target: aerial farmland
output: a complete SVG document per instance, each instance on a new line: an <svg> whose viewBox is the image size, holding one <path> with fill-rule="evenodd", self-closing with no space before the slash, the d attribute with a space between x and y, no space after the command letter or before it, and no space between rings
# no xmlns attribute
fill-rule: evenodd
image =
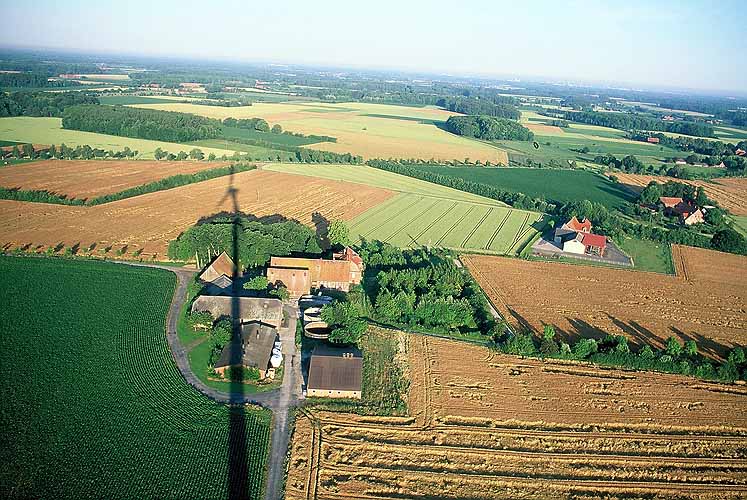
<svg viewBox="0 0 747 500"><path fill-rule="evenodd" d="M133 1L119 5L4 4L0 49L0 498L80 500L503 500L733 500L747 498L747 83L738 63L745 58L739 3L693 0L662 6L539 2L531 7L505 1L444 8L404 4L298 6L283 0L255 9L238 9L224 0L201 6ZM542 37L526 37L527 26L542 26ZM696 23L712 30L685 30Z"/></svg>

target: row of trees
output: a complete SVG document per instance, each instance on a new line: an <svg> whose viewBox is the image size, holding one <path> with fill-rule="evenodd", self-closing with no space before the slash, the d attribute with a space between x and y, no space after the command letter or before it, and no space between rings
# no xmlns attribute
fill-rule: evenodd
<svg viewBox="0 0 747 500"><path fill-rule="evenodd" d="M369 160L366 164L372 167L400 174L483 196L503 202L520 209L535 210L545 212L554 212L556 205L541 198L533 198L522 193L500 189L490 185L471 181L456 177L443 175L430 171L426 168L420 168L410 163L384 160Z"/></svg>
<svg viewBox="0 0 747 500"><path fill-rule="evenodd" d="M451 98L441 98L436 101L436 105L450 111L466 115L481 115L508 119L517 120L520 118L521 114L517 107L512 104L501 102L496 103L489 99L483 99L463 97L455 97Z"/></svg>
<svg viewBox="0 0 747 500"><path fill-rule="evenodd" d="M88 160L93 159L116 158L135 158L140 152L136 150L132 150L128 147L117 151L98 148L93 148L89 145L79 145L75 147L69 147L63 143L60 146L52 145L47 149L35 149L32 144L14 145L11 150L2 156L6 158L24 159L83 159Z"/></svg>
<svg viewBox="0 0 747 500"><path fill-rule="evenodd" d="M495 338L494 347L503 352L522 356L587 361L601 365L692 375L702 379L732 382L739 379L747 380L747 362L743 348L737 347L731 350L724 361L715 365L698 352L698 347L695 341L689 340L681 344L674 336L667 339L665 349L658 350L647 344L635 351L631 347L626 337L608 335L604 339L582 338L573 343L558 341L553 325L546 325L540 340L530 332L521 332L514 334L506 333Z"/></svg>
<svg viewBox="0 0 747 500"><path fill-rule="evenodd" d="M694 136L709 137L715 137L714 130L711 125L700 122L683 121L669 122L643 116L628 113L587 111L579 112L566 111L562 113L562 118L575 122L601 126L624 130L643 130L662 131ZM549 116L556 116L558 112L545 112Z"/></svg>
<svg viewBox="0 0 747 500"><path fill-rule="evenodd" d="M231 215L227 214L203 221L188 229L169 244L168 255L170 259L185 261L196 257L199 262L205 262L225 250L242 268L263 266L269 262L271 256L287 256L293 254L298 254L318 256L322 252L320 239L312 229L298 222L290 220L279 222L272 222L245 215ZM238 255L234 255L234 243L238 249Z"/></svg>
<svg viewBox="0 0 747 500"><path fill-rule="evenodd" d="M37 117L61 117L64 109L70 106L90 104L99 104L98 98L79 92L14 92L8 93L0 92L0 117L28 116Z"/></svg>
<svg viewBox="0 0 747 500"><path fill-rule="evenodd" d="M283 130L281 124L274 124L271 128L266 120L259 118L239 119L228 117L223 120L222 124L227 127L231 127L238 128L279 135L280 134L302 138L307 138L319 142L337 142L337 138L324 135L306 135ZM276 142L269 141L266 143L272 146L277 146ZM229 140L235 141L234 137L228 137Z"/></svg>
<svg viewBox="0 0 747 500"><path fill-rule="evenodd" d="M511 140L528 141L533 140L534 135L529 129L512 120L479 115L481 116L452 116L448 118L445 124L446 129L451 132L459 135L492 141L493 140Z"/></svg>
<svg viewBox="0 0 747 500"><path fill-rule="evenodd" d="M108 134L113 135L171 142L184 142L221 137L221 121L184 113L127 107L123 106L81 105L66 107L62 115L62 122L63 128Z"/></svg>

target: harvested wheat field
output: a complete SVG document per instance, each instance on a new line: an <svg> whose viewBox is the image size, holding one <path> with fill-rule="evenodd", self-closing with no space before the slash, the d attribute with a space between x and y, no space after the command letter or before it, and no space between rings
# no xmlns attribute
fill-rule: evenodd
<svg viewBox="0 0 747 500"><path fill-rule="evenodd" d="M633 344L650 343L662 347L669 336L679 337L681 342L694 339L703 353L712 357L720 357L737 344L745 345L747 339L747 258L715 251L674 245L673 258L677 272L677 276L664 276L654 273L548 262L538 262L472 255L462 257L465 263L494 304L509 321L540 331L545 324L553 324L561 336L566 338L583 337L603 338L606 334L625 335Z"/></svg>
<svg viewBox="0 0 747 500"><path fill-rule="evenodd" d="M306 410L297 415L285 499L504 499L527 498L553 499L578 498L607 499L638 498L744 498L747 491L747 388L706 383L680 376L596 368L588 364L528 359L494 353L483 347L425 336L409 335L407 345L410 368L409 417L370 417Z"/></svg>
<svg viewBox="0 0 747 500"><path fill-rule="evenodd" d="M46 160L31 163L14 165L0 169L0 186L25 190L42 190L72 198L88 198L114 193L179 174L190 174L227 165L229 162L163 161L100 160Z"/></svg>
<svg viewBox="0 0 747 500"><path fill-rule="evenodd" d="M747 215L747 179L743 178L721 178L710 181L694 180L683 180L674 178L622 173L616 173L619 182L627 186L634 191L639 192L652 181L663 183L667 181L672 181L686 183L704 188L708 197L715 201L723 208L735 215Z"/></svg>
<svg viewBox="0 0 747 500"><path fill-rule="evenodd" d="M33 248L63 244L69 246L78 244L84 249L95 243L101 249L113 247L117 250L127 245L127 251L142 250L143 256L164 259L169 242L200 219L218 213L232 210L232 202L229 195L230 177L226 176L202 182L90 207L70 206L0 200L0 243L7 247L17 245ZM250 171L233 175L233 184L240 211L258 216L279 215L312 225L312 213L318 212L330 220L337 219L350 220L395 194L383 189L342 182L263 171Z"/></svg>

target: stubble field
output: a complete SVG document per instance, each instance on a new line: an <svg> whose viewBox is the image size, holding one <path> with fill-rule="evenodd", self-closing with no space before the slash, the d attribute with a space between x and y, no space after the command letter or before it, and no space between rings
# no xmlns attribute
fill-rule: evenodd
<svg viewBox="0 0 747 500"><path fill-rule="evenodd" d="M233 209L229 188L236 194L240 211L258 216L273 216L291 218L314 227L313 213L318 213L328 220L350 220L394 195L391 191L341 182L260 171L250 171L198 183L90 207L70 206L0 200L0 243L6 247L25 246L29 248L63 245L70 246L79 245L81 249L89 248L92 243L97 245L96 254L108 248L113 252L126 247L127 253L142 249L142 257L162 259L166 257L168 242L202 218Z"/></svg>
<svg viewBox="0 0 747 500"><path fill-rule="evenodd" d="M181 103L138 104L137 107L183 112L221 119L228 117L241 118L263 118L271 124L280 124L284 129L305 134L327 135L337 138L337 143L326 142L311 145L306 147L340 153L352 153L368 158L413 158L449 160L466 158L508 164L508 158L503 150L484 143L452 134L437 127L434 123L446 121L453 113L440 109L427 107L423 108L365 103L256 103L247 107L229 108Z"/></svg>
<svg viewBox="0 0 747 500"><path fill-rule="evenodd" d="M553 324L563 338L591 337L602 338L607 334L624 335L634 344L649 343L661 347L669 336L679 337L680 341L695 340L703 354L716 358L722 357L735 345L747 343L747 290L744 285L747 278L747 258L703 249L674 245L672 249L676 276L664 276L654 273L557 263L517 260L484 256L464 256L463 260L498 310L514 324L541 331L545 324Z"/></svg>
<svg viewBox="0 0 747 500"><path fill-rule="evenodd" d="M747 389L726 387L677 376L601 369L582 363L530 360L494 353L483 347L436 338L409 335L407 345L410 378L409 417L364 417L306 410L297 417L286 490L286 499L445 499L586 498L597 499L638 498L742 498L747 492L747 417L743 409L747 401Z"/></svg>
<svg viewBox="0 0 747 500"><path fill-rule="evenodd" d="M0 186L11 189L16 188L24 190L43 190L73 198L88 198L114 193L179 174L190 174L228 165L228 162L162 161L92 160L48 160L10 166L0 169Z"/></svg>
<svg viewBox="0 0 747 500"><path fill-rule="evenodd" d="M674 178L622 173L614 173L620 183L627 186L634 191L639 192L648 185L652 180L662 184L668 181L672 181L690 184L699 187L703 187L708 197L716 201L719 205L735 215L747 215L747 178L721 178L710 181L694 180L683 180Z"/></svg>

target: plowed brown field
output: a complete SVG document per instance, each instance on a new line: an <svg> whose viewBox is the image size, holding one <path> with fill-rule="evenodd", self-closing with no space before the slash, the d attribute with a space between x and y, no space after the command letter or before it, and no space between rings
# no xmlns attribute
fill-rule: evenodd
<svg viewBox="0 0 747 500"><path fill-rule="evenodd" d="M73 198L87 198L110 194L178 174L190 174L227 165L229 162L205 162L183 161L178 162L158 161L147 161L48 160L24 164L14 165L0 169L0 186L7 188L17 188L25 190L43 190Z"/></svg>
<svg viewBox="0 0 747 500"><path fill-rule="evenodd" d="M69 206L0 200L0 244L10 245L54 246L60 243L70 246L80 243L82 249L95 242L99 248L128 246L128 252L143 248L143 257L165 258L168 242L202 218L233 208L228 194L230 177L226 176L198 183L91 207ZM233 176L233 184L240 210L245 213L260 216L279 215L312 225L312 213L318 212L328 219L351 219L395 194L387 190L343 182L262 171L248 171Z"/></svg>
<svg viewBox="0 0 747 500"><path fill-rule="evenodd" d="M747 258L713 251L675 245L672 252L678 276L663 276L659 274L577 265L519 260L485 256L465 256L463 260L500 312L512 322L540 331L545 324L552 324L564 338L587 337L603 338L606 334L625 335L634 343L648 342L662 347L669 336L679 337L682 342L693 339L704 354L715 357L724 356L729 348L747 343Z"/></svg>
<svg viewBox="0 0 747 500"><path fill-rule="evenodd" d="M292 444L286 499L424 499L606 498L744 498L747 492L747 388L704 383L679 376L595 368L587 364L523 359L491 352L487 348L435 338L410 335L407 347L410 363L410 417L372 417L305 411L298 416Z"/></svg>
<svg viewBox="0 0 747 500"><path fill-rule="evenodd" d="M620 173L615 173L620 183L628 186L635 191L640 191L653 180L662 183L670 180L704 187L707 196L715 201L722 207L726 209L734 215L747 215L747 179L743 178L725 178L715 179L710 182L698 180L684 180L673 178L644 175Z"/></svg>

